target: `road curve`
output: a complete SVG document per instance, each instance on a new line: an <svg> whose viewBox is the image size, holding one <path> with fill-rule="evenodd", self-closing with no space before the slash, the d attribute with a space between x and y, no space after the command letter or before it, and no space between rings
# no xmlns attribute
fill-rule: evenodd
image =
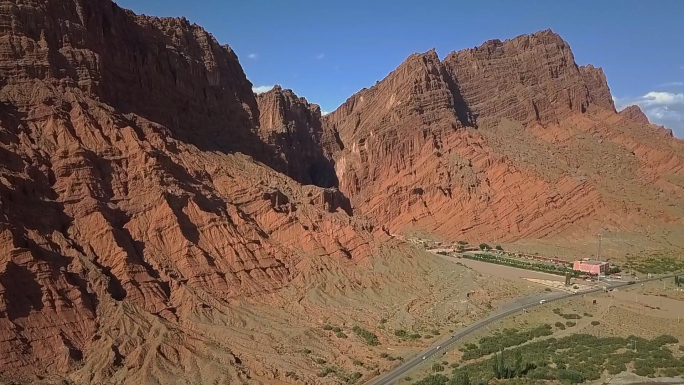
<svg viewBox="0 0 684 385"><path fill-rule="evenodd" d="M576 293L564 294L560 294L546 299L544 303L540 304L538 299L531 302L488 317L464 328L454 334L447 340L435 344L427 350L422 352L415 357L396 368L385 373L367 382L366 385L389 385L414 368L438 353L444 352L448 346L456 342L466 336L490 324L508 316L519 312L523 310L543 305L582 294L590 294L603 291L603 287L593 289ZM616 288L626 286L630 284L629 282L608 282L610 288ZM661 279L674 277L674 274L637 281L638 283L642 283Z"/></svg>

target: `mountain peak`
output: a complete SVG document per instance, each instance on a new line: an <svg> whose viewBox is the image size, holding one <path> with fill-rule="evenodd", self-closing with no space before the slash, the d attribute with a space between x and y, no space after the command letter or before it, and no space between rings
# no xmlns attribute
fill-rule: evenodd
<svg viewBox="0 0 684 385"><path fill-rule="evenodd" d="M646 124L651 124L648 118L638 105L631 105L626 107L619 112L620 115L639 123Z"/></svg>

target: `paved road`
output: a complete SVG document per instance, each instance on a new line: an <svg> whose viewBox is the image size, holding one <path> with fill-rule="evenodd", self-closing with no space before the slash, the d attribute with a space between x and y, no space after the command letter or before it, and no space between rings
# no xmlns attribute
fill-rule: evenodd
<svg viewBox="0 0 684 385"><path fill-rule="evenodd" d="M594 293L603 291L603 287L598 287L593 289L582 291L576 294L560 293L555 293L548 296L542 305L539 299L529 299L530 302L524 303L498 313L472 324L452 335L450 338L439 343L396 368L377 377L365 384L370 385L390 385L417 366L436 354L444 352L448 346L468 335L490 324L508 316L519 312L524 309L528 309L575 296ZM610 289L629 285L629 281L600 281ZM672 277L675 275L668 275L649 279L636 281L637 284Z"/></svg>

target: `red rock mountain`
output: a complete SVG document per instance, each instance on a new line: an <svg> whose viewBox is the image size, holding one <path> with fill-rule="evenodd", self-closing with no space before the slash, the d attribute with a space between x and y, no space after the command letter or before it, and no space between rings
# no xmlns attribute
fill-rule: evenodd
<svg viewBox="0 0 684 385"><path fill-rule="evenodd" d="M189 383L234 383L258 376L275 376L279 370L270 368L278 355L268 343L257 344L236 326L260 321L279 331L288 321L237 314L231 304L251 298L278 303L274 295L306 287L334 271L349 271L336 279L337 284L349 288L376 284L368 260L373 255L379 261L393 243L381 244L369 223L352 218L348 200L336 190L304 186L274 170L289 171L303 182L335 187L336 179L315 179L328 160L316 146L321 128L319 112L310 114L308 104L289 93L278 94L272 107L284 110L287 121L270 120L267 107L260 116L257 101L233 51L187 20L138 16L109 1L30 1L0 1L0 376L64 375L71 372L78 383L167 383L178 378ZM282 158L277 150L282 142L306 148L299 155L313 166L300 174L295 158ZM278 136L276 131L289 129L289 122L297 122L296 130L310 130L310 136ZM292 327L311 316L300 308L290 320ZM261 140L260 121L274 131ZM410 255L414 252L401 246L392 255ZM363 282L353 271L367 272ZM298 302L302 309L310 302L301 297Z"/></svg>
<svg viewBox="0 0 684 385"><path fill-rule="evenodd" d="M352 96L338 109L323 119L328 130L338 132L345 150L332 150L341 190L351 198L355 209L396 233L417 230L439 235L447 239L506 240L560 236L569 232L591 233L600 226L634 229L641 221L656 218L660 221L681 223L681 211L684 195L684 142L658 134L635 105L617 115L603 70L590 66L577 66L567 43L550 30L505 41L493 40L475 48L451 53L440 61L435 51L413 55L379 83ZM634 218L630 225L623 218Z"/></svg>
<svg viewBox="0 0 684 385"><path fill-rule="evenodd" d="M311 345L341 361L356 342L332 340L311 328L332 316L343 322L378 322L381 310L399 307L415 311L417 298L434 294L426 271L460 271L423 258L385 233L416 229L458 239L513 239L555 236L570 231L585 232L606 218L618 225L630 218L631 226L653 223L682 224L683 144L658 127L647 124L637 110L616 114L602 70L576 66L568 44L550 30L454 53L441 60L434 51L413 55L380 83L353 96L331 115L322 118L319 107L279 87L256 97L233 51L187 20L138 16L107 0L0 0L0 380L41 381L45 376L85 383L295 383L294 369L306 383L334 383L336 379L316 377L310 358L298 352Z"/></svg>

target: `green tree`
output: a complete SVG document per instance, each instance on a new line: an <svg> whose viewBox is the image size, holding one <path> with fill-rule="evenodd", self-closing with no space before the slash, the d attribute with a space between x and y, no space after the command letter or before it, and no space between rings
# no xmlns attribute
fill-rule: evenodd
<svg viewBox="0 0 684 385"><path fill-rule="evenodd" d="M455 380L454 385L471 385L470 377L466 371L459 371L455 378Z"/></svg>
<svg viewBox="0 0 684 385"><path fill-rule="evenodd" d="M485 243L481 243L479 246L480 249L484 251L487 250L491 249L491 247Z"/></svg>
<svg viewBox="0 0 684 385"><path fill-rule="evenodd" d="M495 248L496 250L503 251L503 247L500 245L496 245Z"/></svg>
<svg viewBox="0 0 684 385"><path fill-rule="evenodd" d="M515 360L514 369L513 369L516 376L518 376L522 375L523 369L523 359L521 351L519 349L515 351Z"/></svg>

